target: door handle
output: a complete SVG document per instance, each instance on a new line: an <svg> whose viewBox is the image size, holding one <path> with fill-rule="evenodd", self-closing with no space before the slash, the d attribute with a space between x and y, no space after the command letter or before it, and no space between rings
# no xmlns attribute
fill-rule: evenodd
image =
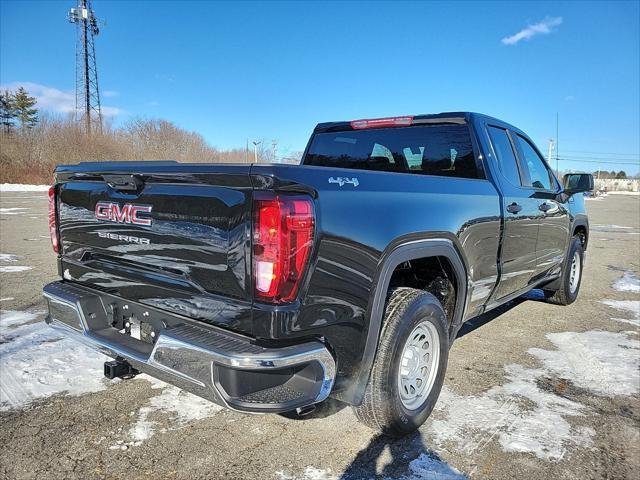
<svg viewBox="0 0 640 480"><path fill-rule="evenodd" d="M540 204L538 208L543 212L546 212L553 208L553 206L552 205L545 202L545 203Z"/></svg>
<svg viewBox="0 0 640 480"><path fill-rule="evenodd" d="M514 202L506 207L507 211L514 214L518 213L522 210L522 206L518 204L515 202Z"/></svg>

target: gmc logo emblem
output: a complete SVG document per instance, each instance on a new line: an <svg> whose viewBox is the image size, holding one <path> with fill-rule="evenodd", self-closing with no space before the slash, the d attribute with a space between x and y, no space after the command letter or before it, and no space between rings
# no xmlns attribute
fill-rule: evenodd
<svg viewBox="0 0 640 480"><path fill-rule="evenodd" d="M95 218L99 220L138 225L149 226L153 223L151 218L139 218L139 213L150 213L152 210L152 206L137 205L131 204L126 204L121 207L118 203L100 201L96 204L95 211Z"/></svg>

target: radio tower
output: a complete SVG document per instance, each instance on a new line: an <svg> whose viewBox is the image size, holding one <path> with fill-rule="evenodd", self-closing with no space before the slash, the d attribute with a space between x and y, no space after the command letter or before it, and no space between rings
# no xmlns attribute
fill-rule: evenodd
<svg viewBox="0 0 640 480"><path fill-rule="evenodd" d="M76 109L75 113L76 121L84 121L87 134L90 135L92 130L92 123L97 124L98 130L102 129L102 121L95 51L95 37L99 32L97 20L93 12L90 0L78 0L77 7L71 9L68 15L68 20L76 25Z"/></svg>

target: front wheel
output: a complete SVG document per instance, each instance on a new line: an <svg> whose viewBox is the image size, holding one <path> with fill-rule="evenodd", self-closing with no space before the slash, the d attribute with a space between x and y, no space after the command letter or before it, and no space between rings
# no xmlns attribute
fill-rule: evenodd
<svg viewBox="0 0 640 480"><path fill-rule="evenodd" d="M354 407L355 414L360 421L376 430L396 436L405 435L419 428L432 412L441 390L447 366L449 346L447 317L438 299L428 292L411 288L398 288L392 292L386 306L384 322L378 349L363 402L360 406Z"/></svg>
<svg viewBox="0 0 640 480"><path fill-rule="evenodd" d="M572 303L577 299L581 283L582 274L584 263L584 252L582 243L579 237L576 236L572 238L567 259L563 268L560 279L560 287L556 290L545 290L545 297L548 302L559 305L568 305Z"/></svg>

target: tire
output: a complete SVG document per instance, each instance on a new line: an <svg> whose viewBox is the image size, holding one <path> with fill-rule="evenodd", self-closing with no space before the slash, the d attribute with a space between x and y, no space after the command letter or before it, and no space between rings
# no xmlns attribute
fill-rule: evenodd
<svg viewBox="0 0 640 480"><path fill-rule="evenodd" d="M560 287L556 290L545 290L545 296L547 302L558 305L568 305L574 302L578 296L581 284L581 280L584 264L584 253L582 243L579 237L574 236L571 241L569 251L560 279Z"/></svg>
<svg viewBox="0 0 640 480"><path fill-rule="evenodd" d="M444 381L448 358L449 344L447 317L439 301L431 293L411 288L399 288L392 291L387 303L378 349L362 405L353 407L358 420L377 431L394 436L406 435L418 429L430 415L436 403ZM408 380L414 373L425 380ZM400 370L404 353L405 368ZM426 351L428 357L417 352ZM431 343L426 346L430 337Z"/></svg>

